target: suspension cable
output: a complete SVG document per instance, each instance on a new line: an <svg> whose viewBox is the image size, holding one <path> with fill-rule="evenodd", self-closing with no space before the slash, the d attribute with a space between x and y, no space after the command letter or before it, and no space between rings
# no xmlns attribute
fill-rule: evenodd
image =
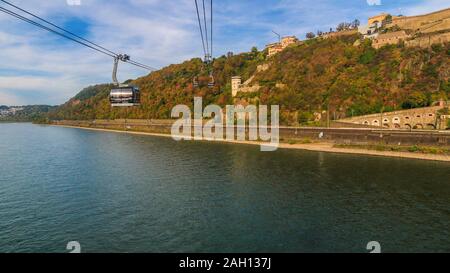
<svg viewBox="0 0 450 273"><path fill-rule="evenodd" d="M143 64L141 64L141 63L130 60L126 60L128 61L124 61L126 62L139 67L149 70L157 70L156 68Z"/></svg>
<svg viewBox="0 0 450 273"><path fill-rule="evenodd" d="M210 54L211 60L213 57L213 0L210 1L211 9L211 16L210 14L211 21L211 25L210 29L211 35L210 40L211 38L210 47L211 48L210 51L211 56Z"/></svg>
<svg viewBox="0 0 450 273"><path fill-rule="evenodd" d="M207 24L206 11L205 4L205 0L202 0L203 4L203 13L204 23L206 39L206 45L207 53L205 57L205 61L208 62L209 62L209 53L210 55L209 46L208 31Z"/></svg>
<svg viewBox="0 0 450 273"><path fill-rule="evenodd" d="M81 40L106 51L114 55L118 55L118 54L95 43L88 40L60 27L36 15L17 6L9 2L4 0L0 0L1 1L15 8L44 22L52 26Z"/></svg>
<svg viewBox="0 0 450 273"><path fill-rule="evenodd" d="M116 55L111 54L107 52L101 50L90 45L77 40L64 34L51 29L41 24L31 20L16 13L10 10L0 7L0 11L1 11L12 16L24 21L41 28L50 32L68 39L85 46L104 54L114 58Z"/></svg>
<svg viewBox="0 0 450 273"><path fill-rule="evenodd" d="M205 56L207 55L207 51L206 50L204 38L202 26L201 22L199 9L197 0L195 0L195 4L197 13L197 15L199 26L202 42L203 49Z"/></svg>
<svg viewBox="0 0 450 273"><path fill-rule="evenodd" d="M38 19L72 36L70 36L50 28L44 25L32 20L6 8L0 6L0 11L28 23L38 27L45 30L49 32L70 40L77 43L85 46L100 53L102 53L112 58L116 58L120 55L108 49L86 39L81 37L50 22L40 17L17 6L4 0L0 0L0 1L5 3L17 9ZM126 62L139 67L153 71L157 69L128 59L120 61Z"/></svg>

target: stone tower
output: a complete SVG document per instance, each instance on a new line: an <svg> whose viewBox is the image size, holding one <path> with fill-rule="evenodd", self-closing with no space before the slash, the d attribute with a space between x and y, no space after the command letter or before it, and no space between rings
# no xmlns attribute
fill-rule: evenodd
<svg viewBox="0 0 450 273"><path fill-rule="evenodd" d="M239 76L234 76L231 81L232 89L232 96L235 98L241 87L242 82L242 78Z"/></svg>

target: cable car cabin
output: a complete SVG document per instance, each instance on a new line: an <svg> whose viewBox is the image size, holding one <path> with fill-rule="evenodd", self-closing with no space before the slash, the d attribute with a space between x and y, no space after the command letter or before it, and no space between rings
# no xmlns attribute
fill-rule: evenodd
<svg viewBox="0 0 450 273"><path fill-rule="evenodd" d="M199 86L198 78L196 76L193 80L193 86L194 88L198 88Z"/></svg>
<svg viewBox="0 0 450 273"><path fill-rule="evenodd" d="M210 76L210 79L207 85L210 88L214 88L215 86L215 80L213 76ZM198 88L200 87L200 83L198 77L195 77L193 80L193 86L194 88Z"/></svg>
<svg viewBox="0 0 450 273"><path fill-rule="evenodd" d="M210 82L208 83L208 87L211 88L213 88L215 85L215 80L213 76L211 74L210 78Z"/></svg>
<svg viewBox="0 0 450 273"><path fill-rule="evenodd" d="M131 86L127 86L123 87L118 87L111 90L110 95L110 102L112 107L129 107L136 106L140 105L140 91L137 87Z"/></svg>

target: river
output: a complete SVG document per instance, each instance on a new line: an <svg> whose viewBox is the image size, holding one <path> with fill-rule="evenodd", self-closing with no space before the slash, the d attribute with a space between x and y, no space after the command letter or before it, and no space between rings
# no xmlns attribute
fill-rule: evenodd
<svg viewBox="0 0 450 273"><path fill-rule="evenodd" d="M266 153L260 152L259 146L202 142L176 142L169 138L144 136L25 124L0 124L0 252L67 252L66 246L69 241L79 241L83 252L260 252L368 252L365 247L369 241L379 241L383 252L450 252L450 163L288 150Z"/></svg>

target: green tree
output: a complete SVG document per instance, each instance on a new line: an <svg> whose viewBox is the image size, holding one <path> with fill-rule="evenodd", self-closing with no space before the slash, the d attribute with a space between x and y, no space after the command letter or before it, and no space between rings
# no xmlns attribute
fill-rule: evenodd
<svg viewBox="0 0 450 273"><path fill-rule="evenodd" d="M311 39L315 38L315 34L313 32L309 32L306 34L306 38Z"/></svg>
<svg viewBox="0 0 450 273"><path fill-rule="evenodd" d="M376 50L370 46L365 46L362 54L359 59L359 63L366 65L372 63L372 62L375 58L376 54Z"/></svg>
<svg viewBox="0 0 450 273"><path fill-rule="evenodd" d="M258 48L254 46L254 47L251 48L251 54L253 58L256 58L259 54Z"/></svg>
<svg viewBox="0 0 450 273"><path fill-rule="evenodd" d="M356 19L351 23L351 27L355 29L359 27L361 23L360 22L358 19Z"/></svg>
<svg viewBox="0 0 450 273"><path fill-rule="evenodd" d="M414 92L403 102L402 107L404 109L410 109L414 108L425 107L429 105L429 103L428 99L426 95L420 92Z"/></svg>

